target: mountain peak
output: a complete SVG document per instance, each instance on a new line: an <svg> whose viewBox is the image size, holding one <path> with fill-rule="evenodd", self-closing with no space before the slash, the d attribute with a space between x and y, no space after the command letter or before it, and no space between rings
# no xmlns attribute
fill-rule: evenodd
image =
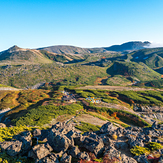
<svg viewBox="0 0 163 163"><path fill-rule="evenodd" d="M11 47L7 50L7 51L11 52L21 50L21 48L16 45L15 45Z"/></svg>

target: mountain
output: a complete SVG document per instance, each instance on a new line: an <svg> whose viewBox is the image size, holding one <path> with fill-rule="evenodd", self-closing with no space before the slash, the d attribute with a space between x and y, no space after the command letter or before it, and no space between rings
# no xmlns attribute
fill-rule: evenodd
<svg viewBox="0 0 163 163"><path fill-rule="evenodd" d="M0 64L30 64L47 63L51 63L53 62L49 59L43 54L39 51L38 50L26 49L21 48L15 45L14 46L0 53Z"/></svg>
<svg viewBox="0 0 163 163"><path fill-rule="evenodd" d="M136 51L131 54L132 56L132 57L131 61L138 62L142 62L144 63L151 68L155 68L162 67L163 65L163 48L150 48L148 49L143 49Z"/></svg>
<svg viewBox="0 0 163 163"><path fill-rule="evenodd" d="M129 50L127 51L130 51L137 50L146 48L147 47L150 45L150 42L146 41L145 42L137 41L131 41L133 42L129 42L119 45L114 45L109 47L93 48L82 48L73 46L61 45L56 46L52 46L40 48L36 49L39 50L44 50L58 54L77 54L94 53L101 53L113 51L120 52Z"/></svg>
<svg viewBox="0 0 163 163"><path fill-rule="evenodd" d="M44 50L58 54L77 54L90 53L90 50L86 48L82 48L73 46L61 45L57 45L59 46L53 46L45 47L37 49L38 50Z"/></svg>
<svg viewBox="0 0 163 163"><path fill-rule="evenodd" d="M149 46L151 43L147 41L143 42L139 41L130 41L132 42L127 42L120 45L114 45L109 47L105 47L104 49L110 51L129 51L127 50L131 51L135 50L144 49L144 48Z"/></svg>
<svg viewBox="0 0 163 163"><path fill-rule="evenodd" d="M129 77L135 77L139 80L142 81L153 80L160 79L161 77L161 75L153 70L143 63L129 62L115 61L112 66L107 69L107 73L111 75L113 78L116 75L120 75L124 76L128 78Z"/></svg>

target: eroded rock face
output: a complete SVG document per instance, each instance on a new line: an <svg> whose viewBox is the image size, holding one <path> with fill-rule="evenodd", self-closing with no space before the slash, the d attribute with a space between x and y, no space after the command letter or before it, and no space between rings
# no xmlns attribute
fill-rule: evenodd
<svg viewBox="0 0 163 163"><path fill-rule="evenodd" d="M41 144L34 146L30 152L29 150L28 157L30 157L36 159L41 159L45 157L50 154L50 153L53 149L52 148L49 144Z"/></svg>
<svg viewBox="0 0 163 163"><path fill-rule="evenodd" d="M107 133L112 134L112 133L115 129L115 128L111 122L107 122L107 123L103 125L100 129L100 132L103 133Z"/></svg>

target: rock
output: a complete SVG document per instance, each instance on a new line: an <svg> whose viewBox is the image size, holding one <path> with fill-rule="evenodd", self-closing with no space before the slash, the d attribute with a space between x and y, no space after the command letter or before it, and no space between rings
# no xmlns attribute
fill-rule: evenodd
<svg viewBox="0 0 163 163"><path fill-rule="evenodd" d="M64 135L57 131L56 130L55 128L51 130L48 137L48 143L52 146L53 150L59 153L61 151L66 151L68 149L70 145L73 146L74 144L73 140L71 140Z"/></svg>
<svg viewBox="0 0 163 163"><path fill-rule="evenodd" d="M125 150L125 149L129 148L127 143L125 142L116 142L115 145L116 148L119 149Z"/></svg>
<svg viewBox="0 0 163 163"><path fill-rule="evenodd" d="M77 159L80 159L90 161L90 158L88 153L84 151L85 152L80 152L77 157L79 158Z"/></svg>
<svg viewBox="0 0 163 163"><path fill-rule="evenodd" d="M60 163L71 163L72 157L71 155L67 155L67 153L65 153L64 155L63 153L62 159L61 157Z"/></svg>
<svg viewBox="0 0 163 163"><path fill-rule="evenodd" d="M102 139L104 144L104 146L108 147L109 146L113 146L114 145L113 140L112 140L108 137Z"/></svg>
<svg viewBox="0 0 163 163"><path fill-rule="evenodd" d="M36 159L41 159L50 154L50 150L51 152L53 150L49 144L39 144L35 146L34 146L31 151L28 152L28 157L30 157Z"/></svg>
<svg viewBox="0 0 163 163"><path fill-rule="evenodd" d="M115 129L115 128L111 122L107 122L107 123L103 125L100 129L100 132L103 133L108 133L112 135L112 133Z"/></svg>
<svg viewBox="0 0 163 163"><path fill-rule="evenodd" d="M41 135L41 130L39 129L35 129L33 132L33 136L36 137L42 136Z"/></svg>
<svg viewBox="0 0 163 163"><path fill-rule="evenodd" d="M137 163L137 161L131 157L128 157L124 154L122 154L121 157L122 163Z"/></svg>
<svg viewBox="0 0 163 163"><path fill-rule="evenodd" d="M68 150L68 154L75 158L77 158L77 156L80 152L79 148L75 146L73 147L72 147Z"/></svg>
<svg viewBox="0 0 163 163"><path fill-rule="evenodd" d="M118 136L122 136L122 135L124 131L124 129L120 127L118 129L117 127L116 134Z"/></svg>
<svg viewBox="0 0 163 163"><path fill-rule="evenodd" d="M130 138L128 141L128 143L130 147L131 148L135 146L139 146L144 147L144 145L143 141L135 138Z"/></svg>
<svg viewBox="0 0 163 163"><path fill-rule="evenodd" d="M59 160L56 158L54 154L49 154L49 155L40 160L36 160L36 162L34 163L59 163Z"/></svg>
<svg viewBox="0 0 163 163"><path fill-rule="evenodd" d="M53 132L54 130L54 129L62 134L66 135L64 134L66 134L70 131L74 131L74 126L73 128L72 124L67 124L64 122L60 122L56 123L56 124L52 126Z"/></svg>
<svg viewBox="0 0 163 163"><path fill-rule="evenodd" d="M147 159L147 156L143 155L138 155L140 156L135 156L134 158L137 162L142 163L149 163Z"/></svg>
<svg viewBox="0 0 163 163"><path fill-rule="evenodd" d="M0 147L2 151L6 151L7 154L11 156L15 156L19 154L20 154L22 149L21 150L22 146L22 142L21 142L17 140L15 141L5 141L1 143L0 142Z"/></svg>
<svg viewBox="0 0 163 163"><path fill-rule="evenodd" d="M18 140L22 142L22 154L26 153L27 152L31 149L32 143L31 132L29 131L23 131L25 132L20 133L22 134L16 135L12 138Z"/></svg>
<svg viewBox="0 0 163 163"><path fill-rule="evenodd" d="M107 162L111 161L109 162L115 162L119 163L121 160L121 153L112 146L110 147L105 151L103 159L105 163L106 162L109 161Z"/></svg>
<svg viewBox="0 0 163 163"><path fill-rule="evenodd" d="M163 157L162 155L159 159L158 163L163 163Z"/></svg>
<svg viewBox="0 0 163 163"><path fill-rule="evenodd" d="M5 128L7 126L3 123L0 123L0 128Z"/></svg>
<svg viewBox="0 0 163 163"><path fill-rule="evenodd" d="M104 149L103 139L102 141L102 139L98 139L98 140L88 137L86 137L83 142L83 147L85 148L96 155L96 156L102 153Z"/></svg>
<svg viewBox="0 0 163 163"><path fill-rule="evenodd" d="M80 135L74 138L74 144L79 146L80 148L83 144L83 142L85 138L85 137L86 136Z"/></svg>

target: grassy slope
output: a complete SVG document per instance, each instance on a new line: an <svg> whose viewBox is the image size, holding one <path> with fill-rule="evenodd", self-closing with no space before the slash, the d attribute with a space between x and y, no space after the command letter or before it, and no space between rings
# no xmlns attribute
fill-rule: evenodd
<svg viewBox="0 0 163 163"><path fill-rule="evenodd" d="M153 80L156 79L160 79L161 77L161 75L150 68L144 64L143 63L139 63L139 64L135 62L123 62L117 61L119 62L115 62L111 67L107 69L107 73L113 75L111 76L118 75L129 76L133 76L137 78L142 81L145 81L153 79Z"/></svg>
<svg viewBox="0 0 163 163"><path fill-rule="evenodd" d="M78 65L80 66L75 65L69 66L58 66L54 64L43 64L41 65L13 66L12 67L8 69L4 69L3 67L0 67L0 72L2 77L4 78L0 78L0 82L1 84L5 84L13 86L20 88L34 85L41 82L49 82L54 81L52 82L56 83L60 82L60 84L70 85L83 84L93 84L97 77L101 77L108 76L106 72L106 68L105 67L91 66L84 66Z"/></svg>

